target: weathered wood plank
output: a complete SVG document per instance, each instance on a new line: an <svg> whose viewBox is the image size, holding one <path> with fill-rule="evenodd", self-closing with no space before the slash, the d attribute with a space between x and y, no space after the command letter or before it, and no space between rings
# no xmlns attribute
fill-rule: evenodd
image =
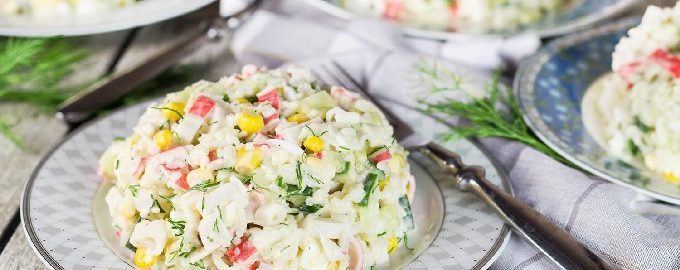
<svg viewBox="0 0 680 270"><path fill-rule="evenodd" d="M24 233L23 228L17 228L9 242L7 247L0 256L0 269L7 270L22 270L26 269L37 270L45 270L49 269L34 252L28 243Z"/></svg>

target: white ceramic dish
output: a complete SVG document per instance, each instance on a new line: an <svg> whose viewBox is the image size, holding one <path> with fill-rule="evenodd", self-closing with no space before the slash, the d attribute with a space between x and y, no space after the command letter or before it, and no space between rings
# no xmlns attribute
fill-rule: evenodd
<svg viewBox="0 0 680 270"><path fill-rule="evenodd" d="M115 137L128 135L149 103L145 102L126 108L94 121L74 132L50 153L43 161L27 184L22 200L21 214L26 234L36 252L48 266L54 269L132 269L130 262L131 253L115 242L103 196L111 184L103 183L97 173L97 159ZM418 229L410 234L409 240L413 251L403 248L392 255L393 261L389 268L426 269L437 267L448 269L484 269L493 262L509 238L509 228L481 201L471 194L457 190L452 179L439 173L435 164L418 153L412 153L410 158L412 173L416 176L418 189L413 207ZM507 183L494 165L480 149L468 141L464 140L445 145L460 154L466 163L482 165L487 169L487 177L494 183L510 190ZM422 121L426 117L413 115L405 120L416 123L418 129L434 133L447 129L433 120Z"/></svg>
<svg viewBox="0 0 680 270"><path fill-rule="evenodd" d="M0 35L9 36L37 37L44 36L71 36L96 34L132 28L153 23L175 17L198 9L216 0L144 0L123 8L111 10L101 14L94 14L90 16L85 16L65 18L43 19L38 19L28 15L22 16L0 16Z"/></svg>

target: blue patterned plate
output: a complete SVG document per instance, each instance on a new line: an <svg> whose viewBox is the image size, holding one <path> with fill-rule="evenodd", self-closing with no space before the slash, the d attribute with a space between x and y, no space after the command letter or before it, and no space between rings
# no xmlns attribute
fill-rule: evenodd
<svg viewBox="0 0 680 270"><path fill-rule="evenodd" d="M533 24L516 27L494 32L484 33L480 33L481 35L502 36L506 36L529 32L537 33L540 37L545 37L563 35L612 18L623 13L640 1L638 0L571 0L569 5L556 15L537 22ZM342 7L343 0L305 0L311 5L334 16L349 20L355 18L356 15ZM448 40L458 39L471 36L470 34L424 29L409 27L403 27L404 33L412 36L431 39Z"/></svg>
<svg viewBox="0 0 680 270"><path fill-rule="evenodd" d="M668 183L658 175L644 168L623 162L610 154L596 142L586 129L582 121L581 101L585 92L594 81L611 70L611 55L620 38L624 36L630 28L640 23L638 18L630 18L602 26L597 28L558 39L550 43L521 65L515 80L514 88L525 120L536 134L547 144L560 154L585 170L610 181L630 187L648 196L674 204L680 204L680 187Z"/></svg>

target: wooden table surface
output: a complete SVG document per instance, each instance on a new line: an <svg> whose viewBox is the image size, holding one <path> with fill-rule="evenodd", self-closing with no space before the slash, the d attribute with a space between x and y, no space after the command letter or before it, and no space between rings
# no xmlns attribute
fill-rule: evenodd
<svg viewBox="0 0 680 270"><path fill-rule="evenodd" d="M33 106L22 104L3 103L0 107L0 115L10 115L17 125L12 129L19 135L30 143L27 150L21 150L4 138L0 136L0 158L3 162L4 169L0 171L0 236L0 270L37 269L48 269L33 251L25 236L19 216L19 204L24 185L37 165L47 152L59 142L68 132L68 126L52 115L43 113ZM77 72L70 80L77 82L89 81L100 76L125 69L149 58L162 49L172 45L185 30L194 27L214 11L214 7L208 7L176 19L136 29L86 37L70 38L74 43L86 48L91 53L79 69L88 72ZM200 67L201 71L198 79L208 79L213 80L236 71L240 67L229 51L229 39L225 38L207 45L184 58L178 65L191 65ZM640 14L646 4L643 4L634 12ZM667 0L653 0L648 2L670 2Z"/></svg>

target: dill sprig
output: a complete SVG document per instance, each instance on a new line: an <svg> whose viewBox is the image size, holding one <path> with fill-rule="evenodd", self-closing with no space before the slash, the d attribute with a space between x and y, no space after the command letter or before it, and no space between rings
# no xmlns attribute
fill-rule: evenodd
<svg viewBox="0 0 680 270"><path fill-rule="evenodd" d="M61 38L24 39L20 38L11 38L0 41L0 102L22 102L37 105L47 111L53 111L62 102L83 86L82 85L64 86L62 82L74 70L74 64L83 59L86 54L82 51L73 49L71 45ZM18 135L14 133L7 121L0 121L0 135L8 139L20 148L25 148L25 144Z"/></svg>
<svg viewBox="0 0 680 270"><path fill-rule="evenodd" d="M68 87L63 85L63 80L72 73L76 63L83 59L85 55L83 51L74 49L68 42L61 38L27 39L12 38L0 43L0 101L10 101L25 102L38 105L48 110L53 110L62 102L79 89L82 85Z"/></svg>
<svg viewBox="0 0 680 270"><path fill-rule="evenodd" d="M529 146L568 166L575 167L572 163L557 153L540 140L530 129L523 119L521 112L511 89L500 84L500 73L496 71L491 82L487 84L484 90L484 95L475 96L463 89L461 76L455 75L450 69L435 64L429 65L421 61L417 68L420 74L426 80L430 81L426 84L431 86L431 93L438 93L452 91L457 91L465 96L464 100L448 97L442 97L435 101L420 99L420 104L423 105L422 110L426 113L457 117L464 119L465 124L454 126L444 137L445 141L471 137L497 137L520 142Z"/></svg>
<svg viewBox="0 0 680 270"><path fill-rule="evenodd" d="M24 142L17 134L12 131L12 127L13 125L8 120L4 118L0 118L0 135L5 137L14 144L21 149L25 149L26 146Z"/></svg>

